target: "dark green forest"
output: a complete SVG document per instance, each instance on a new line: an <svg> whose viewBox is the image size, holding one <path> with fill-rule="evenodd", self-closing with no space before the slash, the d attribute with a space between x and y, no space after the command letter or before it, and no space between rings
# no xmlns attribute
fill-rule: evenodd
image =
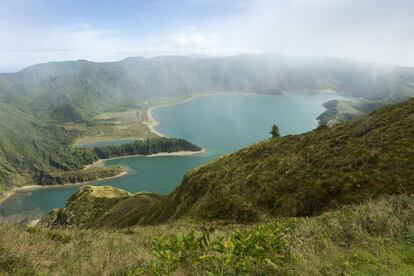
<svg viewBox="0 0 414 276"><path fill-rule="evenodd" d="M183 139L169 138L153 138L155 139L138 140L133 143L130 143L118 146L112 146L96 147L93 149L96 154L98 158L103 159L132 155L148 155L160 153L169 153L183 151L201 151L200 147L189 142Z"/></svg>

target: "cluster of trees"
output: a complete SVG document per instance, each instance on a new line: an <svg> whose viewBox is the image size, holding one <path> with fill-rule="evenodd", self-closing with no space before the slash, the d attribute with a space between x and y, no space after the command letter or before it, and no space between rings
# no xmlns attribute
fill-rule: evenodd
<svg viewBox="0 0 414 276"><path fill-rule="evenodd" d="M51 152L48 158L48 161L51 166L55 168L67 171L74 170L82 169L86 165L91 164L99 159L96 153L93 149L74 147L74 148L67 146L63 146L61 147L57 147L54 152Z"/></svg>
<svg viewBox="0 0 414 276"><path fill-rule="evenodd" d="M118 175L124 171L120 166L113 166L115 167L103 168L92 168L85 170L71 171L67 172L53 173L49 173L45 171L41 171L33 177L34 182L40 185L59 185L69 183L78 183L92 181L114 176Z"/></svg>
<svg viewBox="0 0 414 276"><path fill-rule="evenodd" d="M107 146L91 148L84 148L64 146L59 147L46 158L52 169L42 166L39 168L33 168L35 172L32 179L34 183L41 185L53 185L69 183L84 182L100 179L117 175L122 172L122 167L98 168L94 168L86 170L82 170L84 166L92 163L100 159L106 159L114 157L133 155L147 155L165 152L192 151L201 151L200 147L189 142L183 139L167 138L155 138L135 142L117 146Z"/></svg>
<svg viewBox="0 0 414 276"><path fill-rule="evenodd" d="M53 167L65 171L71 171L81 169L86 165L91 164L100 159L106 159L114 157L133 155L148 155L163 152L192 151L198 151L202 149L198 146L193 144L183 139L167 138L152 138L154 139L138 140L132 143L121 145L115 145L90 148L86 148L62 146L57 148L54 152L52 152L48 158L48 163Z"/></svg>
<svg viewBox="0 0 414 276"><path fill-rule="evenodd" d="M112 146L95 147L94 150L98 158L105 159L122 156L135 155L149 155L163 152L172 153L170 152L189 151L199 151L202 149L200 147L187 141L183 139L169 138L153 138L155 139L139 140L135 141L134 143L130 143L118 146Z"/></svg>

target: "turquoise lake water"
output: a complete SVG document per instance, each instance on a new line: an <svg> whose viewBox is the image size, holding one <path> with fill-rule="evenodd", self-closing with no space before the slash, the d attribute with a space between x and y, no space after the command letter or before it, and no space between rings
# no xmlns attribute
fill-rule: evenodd
<svg viewBox="0 0 414 276"><path fill-rule="evenodd" d="M278 124L281 135L302 133L317 127L316 117L324 111L322 104L327 101L334 99L343 99L339 94L330 92L299 92L283 95L258 95L230 94L201 97L196 98L186 103L154 109L153 117L161 123L156 129L169 137L178 137L186 139L204 148L206 152L200 155L188 156L133 157L103 161L104 166L121 165L127 170L128 175L120 178L95 183L95 185L109 185L133 192L146 191L167 194L180 184L183 175L187 171L221 155L235 151L245 146L270 137L269 132L272 124ZM20 192L7 200L0 206L0 214L4 216L37 217L54 208L64 207L66 201L80 186L59 187Z"/></svg>

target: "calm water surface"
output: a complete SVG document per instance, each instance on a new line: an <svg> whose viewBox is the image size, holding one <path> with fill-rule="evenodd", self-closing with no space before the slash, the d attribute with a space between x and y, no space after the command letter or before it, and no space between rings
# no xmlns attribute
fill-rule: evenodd
<svg viewBox="0 0 414 276"><path fill-rule="evenodd" d="M102 164L106 166L121 165L127 170L128 176L106 181L95 183L97 185L109 185L127 190L131 192L147 191L165 194L171 192L180 182L185 172L206 162L218 156L235 151L245 146L270 137L269 131L272 124L277 124L282 135L303 133L316 127L318 122L314 119L324 111L322 104L328 100L344 98L337 93L325 92L306 93L302 92L292 94L272 96L268 95L248 95L242 94L209 96L196 98L186 103L155 109L152 116L161 123L156 130L170 137L178 137L186 139L201 146L207 151L203 154L194 156L134 157L109 160ZM3 203L0 207L0 213L4 216L11 216L29 214L32 218L40 215L54 208L64 207L66 200L80 187L74 186L61 187L35 190L24 192L20 192Z"/></svg>

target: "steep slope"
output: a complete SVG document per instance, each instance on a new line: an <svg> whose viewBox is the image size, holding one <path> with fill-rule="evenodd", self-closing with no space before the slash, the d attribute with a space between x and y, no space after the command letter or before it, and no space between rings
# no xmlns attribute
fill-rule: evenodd
<svg viewBox="0 0 414 276"><path fill-rule="evenodd" d="M414 194L414 98L402 103L385 107L358 121L339 124L331 128L323 127L301 135L290 135L261 142L229 155L221 157L187 173L179 187L169 195L163 197L148 194L125 198L118 202L120 207L111 206L102 211L103 216L91 218L90 227L122 227L134 224L148 224L163 223L183 219L193 219L201 221L209 221L220 220L242 222L258 221L283 216L303 216L312 215L347 204L359 202L384 194ZM69 203L62 212L73 213ZM131 210L126 217L126 210ZM77 205L84 204L80 200ZM60 224L55 221L53 225Z"/></svg>
<svg viewBox="0 0 414 276"><path fill-rule="evenodd" d="M105 214L106 210L111 208L123 199L128 197L130 195L128 192L107 186L82 186L80 190L69 198L66 207L71 210L67 213L65 209L55 209L51 211L50 215L45 222L53 226L58 225L66 226L71 225L77 225L81 227L87 227L94 223L95 219Z"/></svg>
<svg viewBox="0 0 414 276"><path fill-rule="evenodd" d="M384 98L380 100L364 100L356 101L336 100L332 100L324 103L323 105L327 110L317 117L320 126L332 126L339 123L358 119L387 104L393 104L401 101L389 98Z"/></svg>
<svg viewBox="0 0 414 276"><path fill-rule="evenodd" d="M276 138L253 145L233 154L217 159L186 174L182 183L173 193L167 196L154 206L143 219L141 223L152 223L187 217L204 220L213 220L220 219L242 221L251 221L270 216L294 216L311 215L345 204L362 201L380 194L414 193L414 98L403 103L387 106L358 121L339 124L333 128L323 127L301 135Z"/></svg>
<svg viewBox="0 0 414 276"><path fill-rule="evenodd" d="M47 228L39 226L31 226L0 224L0 274L93 275L111 275L115 274L142 275L170 274L175 275L218 275L224 271L228 275L245 275L257 274L274 275L411 275L414 268L414 198L410 196L393 196L369 201L359 205L348 206L316 217L304 218L285 218L264 224L250 225L217 224L211 223L204 225L183 222L153 226L138 226L118 230L66 228ZM272 261L276 266L272 265L268 260Z"/></svg>
<svg viewBox="0 0 414 276"><path fill-rule="evenodd" d="M339 91L352 96L367 99L362 103L339 103L321 117L321 122L329 124L340 122L346 119L359 117L386 103L393 103L414 95L414 69L401 67L353 62L345 59L298 57L270 54L268 55L244 55L222 58L194 58L175 56L167 56L148 59L142 58L130 58L119 62L97 63L81 60L77 61L57 62L35 65L16 73L0 74L0 118L3 127L0 131L0 191L24 183L31 183L33 175L54 170L75 170L92 161L91 157L67 147L79 133L66 130L58 126L61 122L78 123L89 123L94 115L106 111L118 111L126 107L142 106L148 99L160 97L178 97L197 93L231 91L245 91L269 94L273 94L300 89L330 89Z"/></svg>
<svg viewBox="0 0 414 276"><path fill-rule="evenodd" d="M0 146L3 146L3 152L6 157L3 161L0 157L1 162L8 170L1 171L0 176L0 193L2 188L9 188L20 185L24 183L31 183L41 185L56 185L68 183L74 183L90 181L120 175L124 170L118 166L108 167L96 167L84 169L84 166L100 159L105 159L122 156L135 155L149 155L164 152L190 151L195 152L203 150L198 146L193 144L183 139L167 138L156 138L136 141L132 143L116 146L107 146L91 148L73 148L69 145L70 137L67 136L70 132L54 127L47 128L45 127L34 128L29 124L23 124L27 121L19 121L18 127L25 127L25 130L21 129L11 128L5 125L3 135L6 136L7 140L0 141ZM27 136L18 136L19 131L25 132Z"/></svg>
<svg viewBox="0 0 414 276"><path fill-rule="evenodd" d="M36 119L31 115L20 110L10 105L6 104L0 102L0 192L4 189L8 189L12 187L28 183L33 183L33 177L42 172L52 172L60 170L66 171L78 169L96 160L96 156L87 150L81 150L71 149L68 147L69 141L79 133L52 126L48 126L40 120Z"/></svg>
<svg viewBox="0 0 414 276"><path fill-rule="evenodd" d="M123 190L114 188L109 186L91 186L87 185L82 187L68 199L65 208L52 210L48 215L42 218L41 224L52 226L76 226L82 228L102 228L113 227L118 228L130 226L137 224L142 216L146 213L153 204L161 198L161 195L143 192L131 194Z"/></svg>

